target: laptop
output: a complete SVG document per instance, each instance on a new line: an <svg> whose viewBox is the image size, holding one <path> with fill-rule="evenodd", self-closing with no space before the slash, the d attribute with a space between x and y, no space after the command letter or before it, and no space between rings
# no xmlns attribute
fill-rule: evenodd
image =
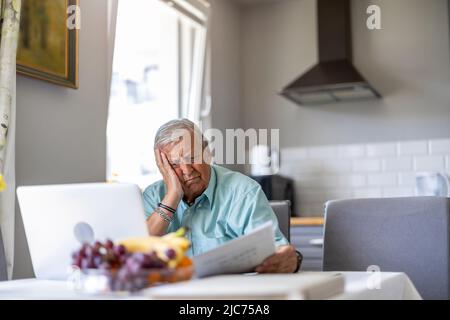
<svg viewBox="0 0 450 320"><path fill-rule="evenodd" d="M90 183L90 184L53 185L41 186L25 186L17 188L17 193L27 240L35 274L37 279L63 280L69 277L71 270L71 254L80 248L82 242L98 240L103 242L107 239L115 240L130 237L138 237L148 235L145 219L145 214L141 192L138 186L131 184Z"/></svg>

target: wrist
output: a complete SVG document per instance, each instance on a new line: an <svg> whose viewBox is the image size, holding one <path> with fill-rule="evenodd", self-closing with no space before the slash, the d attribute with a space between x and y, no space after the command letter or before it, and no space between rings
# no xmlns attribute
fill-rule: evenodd
<svg viewBox="0 0 450 320"><path fill-rule="evenodd" d="M180 202L182 197L181 196L176 194L169 193L162 199L161 203L176 210Z"/></svg>
<svg viewBox="0 0 450 320"><path fill-rule="evenodd" d="M157 212L161 218L162 219L169 224L173 221L173 214L170 212L161 208L162 207L157 207L155 210L155 212Z"/></svg>

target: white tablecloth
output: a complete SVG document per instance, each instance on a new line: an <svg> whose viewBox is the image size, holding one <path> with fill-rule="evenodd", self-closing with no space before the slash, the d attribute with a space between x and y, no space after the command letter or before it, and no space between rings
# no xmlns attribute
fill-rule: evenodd
<svg viewBox="0 0 450 320"><path fill-rule="evenodd" d="M412 282L406 274L402 273L395 273L381 272L376 274L363 272L344 272L345 280L345 289L343 294L333 297L333 299L358 300L418 300L422 299Z"/></svg>
<svg viewBox="0 0 450 320"><path fill-rule="evenodd" d="M345 289L343 294L333 297L333 299L392 299L396 300L413 299L422 299L411 281L405 273L388 273L382 272L378 274L374 274L363 272L342 272L345 279ZM67 282L63 281L55 281L31 279L0 282L0 299L67 299L146 299L145 296L137 294L124 297L119 297L92 295L83 295L72 290Z"/></svg>

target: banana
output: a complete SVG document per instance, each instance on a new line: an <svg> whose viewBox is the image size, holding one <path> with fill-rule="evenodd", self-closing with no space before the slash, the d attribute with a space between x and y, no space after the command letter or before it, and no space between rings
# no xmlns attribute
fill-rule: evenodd
<svg viewBox="0 0 450 320"><path fill-rule="evenodd" d="M190 243L188 239L182 238L166 238L168 239L164 239L164 242L171 246L180 248L184 251L185 251L190 247Z"/></svg>
<svg viewBox="0 0 450 320"><path fill-rule="evenodd" d="M160 240L155 237L148 237L144 238L129 238L122 240L117 241L117 245L124 245L127 250L128 251L132 253L141 252L148 252L152 250L155 244L159 242L159 241Z"/></svg>
<svg viewBox="0 0 450 320"><path fill-rule="evenodd" d="M187 231L186 228L183 227L174 232L164 235L163 238L178 238L185 237L186 231Z"/></svg>
<svg viewBox="0 0 450 320"><path fill-rule="evenodd" d="M184 237L186 230L182 228L177 231L161 237L150 236L146 237L129 238L118 241L117 244L124 245L127 250L132 253L140 252L145 253L152 251L156 252L160 258L168 262L168 266L172 268L176 267L180 261L185 257L185 253L190 246L190 241ZM172 259L168 259L166 252L170 249L175 250L175 257Z"/></svg>

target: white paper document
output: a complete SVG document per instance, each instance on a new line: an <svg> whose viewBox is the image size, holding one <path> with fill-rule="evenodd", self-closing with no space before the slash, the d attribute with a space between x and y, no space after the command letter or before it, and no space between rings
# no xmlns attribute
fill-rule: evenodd
<svg viewBox="0 0 450 320"><path fill-rule="evenodd" d="M223 274L244 273L253 271L256 266L263 262L266 258L275 253L275 244L272 223L269 222L257 228L250 233L226 243L212 250L197 256L193 257L193 261L195 269L196 277L202 278L208 276Z"/></svg>

